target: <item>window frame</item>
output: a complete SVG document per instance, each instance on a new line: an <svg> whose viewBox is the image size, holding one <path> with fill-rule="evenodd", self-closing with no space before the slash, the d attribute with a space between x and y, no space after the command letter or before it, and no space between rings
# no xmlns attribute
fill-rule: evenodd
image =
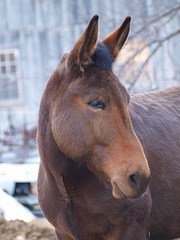
<svg viewBox="0 0 180 240"><path fill-rule="evenodd" d="M1 99L0 100L0 107L11 105L9 106L21 104L23 103L22 86L22 84L20 72L20 52L18 48L0 48L0 56L1 54L10 55L12 52L14 55L14 59L12 62L10 59L6 60L5 58L5 63L4 65L0 58L0 68L3 66L8 66L6 69L7 72L4 75L5 77L14 78L17 84L17 98ZM16 69L14 74L11 73L11 71L7 71L7 69L9 69L12 67L10 66L15 66ZM3 74L1 70L0 71L0 79L2 78ZM8 65L8 63L14 62L14 65L9 64L9 66ZM0 87L1 89L1 85Z"/></svg>

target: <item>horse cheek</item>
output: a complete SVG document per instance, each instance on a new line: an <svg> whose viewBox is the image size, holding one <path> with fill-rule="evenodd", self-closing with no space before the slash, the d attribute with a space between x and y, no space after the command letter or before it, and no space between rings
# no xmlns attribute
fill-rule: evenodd
<svg viewBox="0 0 180 240"><path fill-rule="evenodd" d="M91 150L88 146L91 145L92 140L91 136L86 133L89 132L89 128L87 124L79 121L79 119L83 119L77 114L77 115L70 112L69 114L65 113L66 114L61 114L61 117L57 117L59 118L53 120L52 125L52 130L54 138L60 150L69 158L77 162L78 162L80 158L82 162L82 159L86 160L87 156Z"/></svg>

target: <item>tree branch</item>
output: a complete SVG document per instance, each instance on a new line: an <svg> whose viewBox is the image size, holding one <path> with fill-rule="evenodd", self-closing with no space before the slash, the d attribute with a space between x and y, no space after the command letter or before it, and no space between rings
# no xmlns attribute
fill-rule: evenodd
<svg viewBox="0 0 180 240"><path fill-rule="evenodd" d="M174 37L174 36L178 36L176 35L180 34L180 30L177 31L169 35L161 40L159 40L158 44L146 59L144 63L143 63L139 69L139 70L135 77L128 88L128 90L131 90L141 75L143 71L144 68L151 58L157 51L159 48L160 47L161 47L164 42Z"/></svg>
<svg viewBox="0 0 180 240"><path fill-rule="evenodd" d="M149 22L148 21L148 26L152 24L153 24L161 19L166 17L170 15L171 13L176 12L180 10L180 6L179 6L177 7L176 7L172 9L171 9L168 11L164 13L156 18ZM131 39L138 35L139 34L147 28L147 25L144 26L144 27L140 29L133 35L128 38Z"/></svg>

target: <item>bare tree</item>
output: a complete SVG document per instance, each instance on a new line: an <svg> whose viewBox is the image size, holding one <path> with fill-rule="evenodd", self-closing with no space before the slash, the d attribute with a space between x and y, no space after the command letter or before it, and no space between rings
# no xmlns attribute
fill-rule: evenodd
<svg viewBox="0 0 180 240"><path fill-rule="evenodd" d="M126 48L120 54L120 60L121 64L116 69L119 78L123 80L127 87L129 91L133 91L137 84L138 80L145 81L151 80L150 89L159 88L159 85L157 83L153 83L153 78L155 78L152 73L156 68L156 63L153 62L162 49L171 63L171 68L173 68L174 73L173 78L174 82L178 82L179 72L177 65L178 64L175 60L171 50L173 42L172 39L176 38L176 42L178 42L177 39L180 33L180 26L179 22L180 16L180 1L167 1L166 0L167 4L162 4L166 1L159 0L150 5L146 5L143 10L147 12L144 15L144 20L142 17L143 13L139 16L142 20L140 24L142 27L133 32L129 38L129 41ZM162 53L159 61L164 61ZM136 20L132 20L134 21L135 28L137 28ZM150 64L151 66L151 70L149 70ZM178 51L176 54L180 54ZM180 51L180 45L179 48Z"/></svg>

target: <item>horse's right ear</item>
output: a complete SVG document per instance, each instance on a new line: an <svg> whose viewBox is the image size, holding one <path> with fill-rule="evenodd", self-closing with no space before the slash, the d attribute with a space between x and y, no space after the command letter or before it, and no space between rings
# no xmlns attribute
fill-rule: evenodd
<svg viewBox="0 0 180 240"><path fill-rule="evenodd" d="M119 52L123 45L126 40L129 33L131 17L126 17L126 18L120 27L113 32L107 37L103 40L103 43L108 46L113 57L114 62Z"/></svg>
<svg viewBox="0 0 180 240"><path fill-rule="evenodd" d="M67 60L68 67L72 68L75 64L78 64L81 70L83 71L83 66L88 64L92 62L91 57L93 54L95 50L97 44L98 34L98 18L99 18L96 14L90 21L88 26L79 39L76 43L74 47L68 55Z"/></svg>

